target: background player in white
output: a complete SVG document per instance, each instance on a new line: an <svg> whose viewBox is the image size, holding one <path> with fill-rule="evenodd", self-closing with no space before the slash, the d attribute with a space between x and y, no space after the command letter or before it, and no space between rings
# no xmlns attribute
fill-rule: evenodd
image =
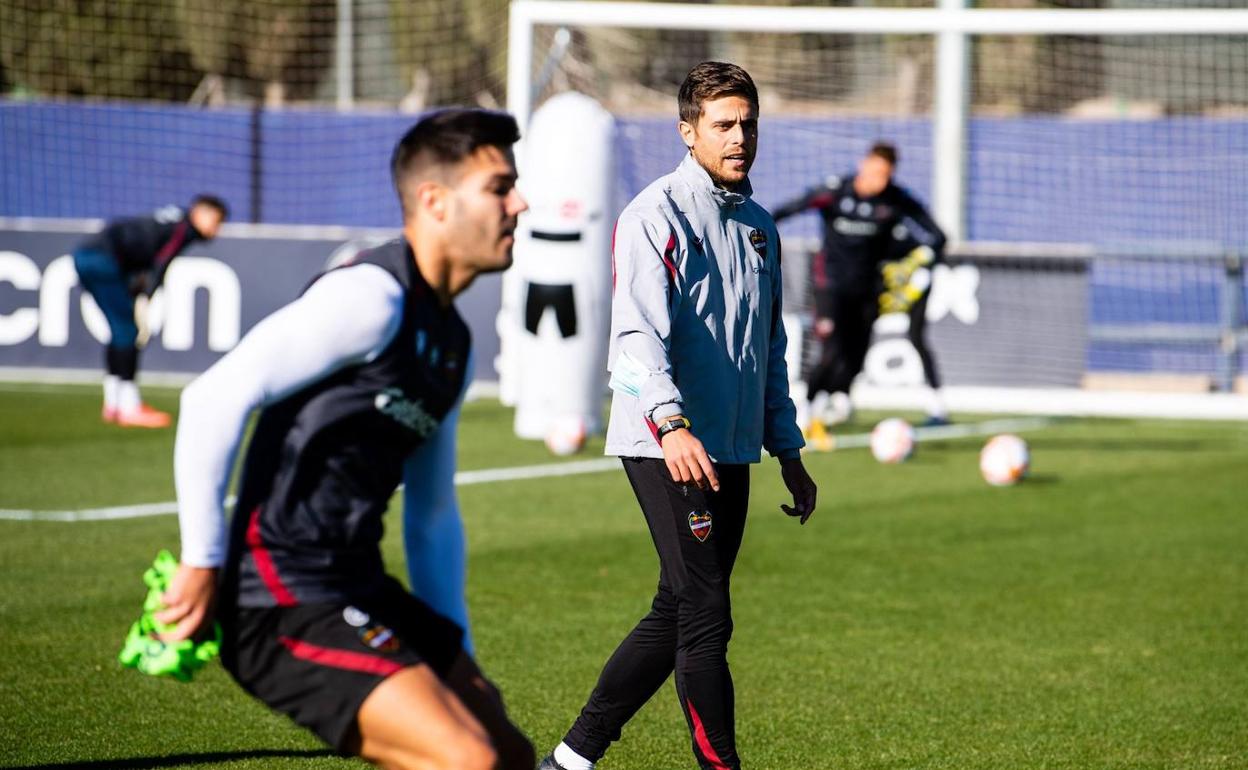
<svg viewBox="0 0 1248 770"><path fill-rule="evenodd" d="M530 768L534 759L528 740L507 719L497 692L484 678L463 646L462 542L453 489L455 413L468 377L469 334L451 301L480 274L509 267L517 217L527 206L516 190L511 146L519 135L513 118L502 113L449 109L422 120L399 142L391 169L404 212L403 238L359 255L353 263L320 276L299 299L259 323L234 350L184 390L175 459L182 542L181 566L166 596L162 622L178 624L170 639L192 637L217 616L224 628L223 663L245 689L343 751L391 768ZM431 605L414 598L384 574L380 555L381 517L400 478L405 484L405 509L414 561L436 549L452 550L451 565L414 565L413 586ZM262 408L244 465L228 550L222 507L231 468L249 412Z"/></svg>

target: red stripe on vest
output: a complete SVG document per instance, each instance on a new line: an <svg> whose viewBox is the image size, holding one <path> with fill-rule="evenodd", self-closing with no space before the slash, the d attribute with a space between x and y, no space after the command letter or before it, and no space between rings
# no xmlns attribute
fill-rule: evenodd
<svg viewBox="0 0 1248 770"><path fill-rule="evenodd" d="M702 722L690 699L686 701L694 728L694 737L698 747L704 758L717 770L731 770L720 758L711 745Z"/></svg>
<svg viewBox="0 0 1248 770"><path fill-rule="evenodd" d="M186 231L188 227L188 223L184 221L178 224L170 238L157 254L155 258L156 265L159 266L170 260L175 255L185 242Z"/></svg>
<svg viewBox="0 0 1248 770"><path fill-rule="evenodd" d="M294 657L323 666L384 676L388 676L401 670L404 666L397 662L381 657L353 651L324 647L308 642L284 636L278 638Z"/></svg>
<svg viewBox="0 0 1248 770"><path fill-rule="evenodd" d="M246 539L258 573L279 606L295 606L298 602L282 581L270 554L263 544L259 525L260 507L257 507L253 512L249 521L246 534Z"/></svg>

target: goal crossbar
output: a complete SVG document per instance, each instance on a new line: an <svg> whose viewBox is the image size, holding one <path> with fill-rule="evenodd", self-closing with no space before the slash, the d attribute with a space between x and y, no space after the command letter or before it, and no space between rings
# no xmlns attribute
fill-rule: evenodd
<svg viewBox="0 0 1248 770"><path fill-rule="evenodd" d="M737 6L665 3L611 2L575 3L558 0L514 0L511 6L512 23L601 27L649 28L724 31L903 34L1050 34L1085 35L1194 34L1248 34L1248 9L1054 9L888 8Z"/></svg>

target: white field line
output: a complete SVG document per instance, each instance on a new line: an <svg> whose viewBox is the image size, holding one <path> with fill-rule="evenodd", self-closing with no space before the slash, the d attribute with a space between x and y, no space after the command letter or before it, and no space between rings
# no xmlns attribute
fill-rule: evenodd
<svg viewBox="0 0 1248 770"><path fill-rule="evenodd" d="M594 459L511 467L463 471L455 473L455 485L460 486L589 474L613 470L620 467L620 461L612 456ZM59 522L105 521L177 514L176 502L155 503L77 510L47 511L0 509L0 520ZM1036 417L993 420L978 423L916 428L919 441L933 441L1040 429L1053 424L1055 419ZM870 433L859 433L832 437L831 447L825 451L868 447Z"/></svg>
<svg viewBox="0 0 1248 770"><path fill-rule="evenodd" d="M915 429L916 438L919 442L944 440L1037 430L1053 425L1058 420L1048 417L1022 417L997 419L976 423L952 424L943 426L919 427ZM870 433L841 435L829 435L826 445L821 447L809 446L811 452L822 452L870 447Z"/></svg>

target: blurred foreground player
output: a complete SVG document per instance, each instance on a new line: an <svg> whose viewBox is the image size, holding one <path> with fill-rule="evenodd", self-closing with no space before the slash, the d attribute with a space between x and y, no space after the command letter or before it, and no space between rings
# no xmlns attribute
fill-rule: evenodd
<svg viewBox="0 0 1248 770"><path fill-rule="evenodd" d="M815 334L822 342L820 360L807 382L807 409L802 411L803 428L819 432L822 418L831 423L844 421L853 413L848 393L855 377L861 372L870 341L872 327L878 315L879 265L887 258L894 228L906 221L912 222L924 233L928 244L937 251L943 248L946 237L920 202L892 180L898 159L894 145L877 141L861 160L856 173L845 178L831 177L826 183L779 207L773 214L777 222L804 211L816 210L824 222L823 246L812 262L816 310Z"/></svg>
<svg viewBox="0 0 1248 770"><path fill-rule="evenodd" d="M169 640L196 635L215 615L223 627L222 662L244 689L339 749L388 768L530 769L535 757L526 737L507 719L500 696L465 649L463 624L450 618L456 608L435 607L411 595L385 573L379 548L387 502L402 480L408 523L453 491L455 413L469 376L470 333L452 301L480 275L509 267L516 223L526 205L517 190L512 146L520 134L513 118L503 113L455 108L424 118L401 139L391 166L404 217L403 238L359 254L351 263L320 275L301 297L261 322L230 353L184 390L174 463L182 534L181 563L166 595L160 622L178 623ZM249 413L262 407L245 460L227 547L222 510L231 465ZM447 581L463 580L448 569Z"/></svg>
<svg viewBox="0 0 1248 770"><path fill-rule="evenodd" d="M816 505L816 488L799 458L803 442L788 391L779 237L769 214L752 199L748 174L757 152L759 95L749 74L733 64L707 61L691 70L679 91L679 132L689 152L677 168L642 191L625 209L617 223L613 253L615 272L610 349L613 397L605 451L620 457L647 523L659 557L659 582L651 610L614 651L574 725L540 767L544 770L589 770L621 736L621 729L673 673L698 765L706 770L738 770L741 766L735 742L735 693L726 653L733 630L729 580L745 531L752 463L759 463L762 447L778 458L782 478L794 501L782 510L805 524Z"/></svg>
<svg viewBox="0 0 1248 770"><path fill-rule="evenodd" d="M106 372L102 420L129 427L162 428L170 425L171 417L142 403L136 382L139 349L145 346L150 335L147 316L149 300L162 283L171 261L193 242L214 239L228 214L227 205L217 196L199 194L185 211L175 206L164 207L149 216L128 218L110 222L105 228L82 243L72 255L82 288L92 296L108 322L111 337L106 349Z"/></svg>

